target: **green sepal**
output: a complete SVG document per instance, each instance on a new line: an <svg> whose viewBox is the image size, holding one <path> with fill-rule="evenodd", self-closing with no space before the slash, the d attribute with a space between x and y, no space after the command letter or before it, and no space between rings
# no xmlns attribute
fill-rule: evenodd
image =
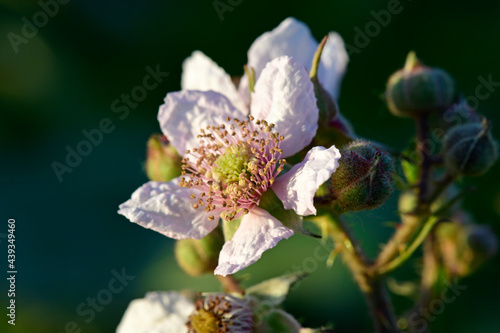
<svg viewBox="0 0 500 333"><path fill-rule="evenodd" d="M297 321L297 320L287 313L282 310L278 309L270 313L266 319L267 328L268 328L267 332L278 333L299 333L301 329L301 325Z"/></svg>
<svg viewBox="0 0 500 333"><path fill-rule="evenodd" d="M154 134L148 139L147 146L147 158L144 167L147 175L150 180L164 182L169 181L181 175L182 158L168 141L166 137L160 134Z"/></svg>
<svg viewBox="0 0 500 333"><path fill-rule="evenodd" d="M301 216L297 215L293 209L289 210L285 209L282 202L276 195L272 189L269 189L261 196L260 200L259 207L265 210L271 214L275 218L280 221L283 225L291 229L296 233L317 238L321 238L321 236L312 233L304 229L303 224L303 220Z"/></svg>
<svg viewBox="0 0 500 333"><path fill-rule="evenodd" d="M239 227L241 223L242 217L239 218L231 221L227 221L223 219L221 219L222 221L223 233L225 241L230 241Z"/></svg>
<svg viewBox="0 0 500 333"><path fill-rule="evenodd" d="M270 301L275 306L280 305L285 299L290 289L294 284L308 276L309 274L305 272L297 272L295 273L271 279L260 283L251 287L246 290L246 295L254 297L260 301Z"/></svg>

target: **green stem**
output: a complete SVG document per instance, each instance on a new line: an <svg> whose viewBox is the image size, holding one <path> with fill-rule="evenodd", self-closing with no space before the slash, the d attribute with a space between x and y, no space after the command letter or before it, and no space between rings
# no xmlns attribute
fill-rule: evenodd
<svg viewBox="0 0 500 333"><path fill-rule="evenodd" d="M420 227L423 222L421 217L415 214L408 214L403 217L403 222L398 228L387 244L384 247L380 253L377 258L374 266L377 267L383 266L385 265L396 257L403 251L407 244Z"/></svg>
<svg viewBox="0 0 500 333"><path fill-rule="evenodd" d="M420 293L419 298L413 309L408 316L409 331L413 333L423 333L428 332L427 327L423 330L421 326L417 327L411 326L412 323L428 320L422 316L421 309L427 307L433 296L433 290L437 282L439 266L437 255L435 249L435 242L434 234L431 234L425 241L423 247L423 262L422 277L420 287ZM413 318L409 318L409 316L413 316ZM417 317L414 316L416 312Z"/></svg>
<svg viewBox="0 0 500 333"><path fill-rule="evenodd" d="M229 275L225 276L215 275L221 284L223 288L224 292L233 293L237 293L243 295L245 292L243 288L239 286L238 282L233 276Z"/></svg>
<svg viewBox="0 0 500 333"><path fill-rule="evenodd" d="M432 158L431 153L427 151L425 144L429 137L429 117L426 113L419 115L416 121L417 147L417 151L420 159L419 164L419 179L418 184L419 192L418 191L419 204L424 207L427 203L429 188L431 172L432 162Z"/></svg>
<svg viewBox="0 0 500 333"><path fill-rule="evenodd" d="M431 204L440 197L441 194L455 181L455 177L449 173L446 173L440 180L436 181L436 187L433 193L430 197L429 199L429 203Z"/></svg>
<svg viewBox="0 0 500 333"><path fill-rule="evenodd" d="M331 236L342 254L343 259L353 274L355 280L364 294L370 309L374 323L376 333L398 333L396 318L384 282L379 277L368 273L367 269L371 264L350 231L346 224L336 215L331 212L329 212L324 215L315 218L314 221L321 226L327 225L328 232Z"/></svg>
<svg viewBox="0 0 500 333"><path fill-rule="evenodd" d="M406 261L416 250L424 241L432 229L439 219L435 216L431 216L425 223L423 227L417 236L410 245L404 250L395 259L384 265L380 267L376 268L377 274L386 274L392 271L398 267Z"/></svg>
<svg viewBox="0 0 500 333"><path fill-rule="evenodd" d="M419 178L417 184L418 206L414 212L402 215L403 222L389 241L380 253L375 263L375 267L380 267L386 265L406 249L407 245L411 240L422 225L429 217L429 197L432 162L432 155L426 149L425 144L429 136L429 116L426 114L421 114L415 119L416 125L417 147L416 147L419 157Z"/></svg>

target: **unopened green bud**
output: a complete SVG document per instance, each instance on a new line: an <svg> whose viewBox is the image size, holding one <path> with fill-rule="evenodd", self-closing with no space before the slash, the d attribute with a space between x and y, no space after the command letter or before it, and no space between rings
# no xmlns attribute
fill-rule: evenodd
<svg viewBox="0 0 500 333"><path fill-rule="evenodd" d="M148 178L155 181L168 181L181 175L181 164L182 166L181 158L173 146L168 141L164 135L157 134L153 134L149 139L147 143L147 158L145 167Z"/></svg>
<svg viewBox="0 0 500 333"><path fill-rule="evenodd" d="M217 228L205 237L199 240L189 239L180 240L176 242L175 251L175 256L180 267L188 274L192 276L199 276L208 273L213 273L218 263L219 253L224 243L222 232L219 227Z"/></svg>
<svg viewBox="0 0 500 333"><path fill-rule="evenodd" d="M384 151L371 143L361 140L357 140L344 148L341 152L341 158L339 161L339 166L331 179L331 190L334 197L334 205L337 210L345 211L355 211L375 208L383 204L393 191L393 182L394 166L392 158Z"/></svg>
<svg viewBox="0 0 500 333"><path fill-rule="evenodd" d="M443 110L451 106L455 98L455 85L451 76L443 70L422 65L418 60L414 52L410 52L407 58L404 68L399 70L391 75L387 83L386 94L387 103L390 111L395 115L401 117L409 117L423 113Z"/></svg>
<svg viewBox="0 0 500 333"><path fill-rule="evenodd" d="M477 176L486 172L494 163L498 156L497 150L498 150L496 142L492 138L489 123L486 119L479 123L471 123L458 126L451 129L447 134L444 141L444 152L445 162L447 166L453 173L463 176Z"/></svg>

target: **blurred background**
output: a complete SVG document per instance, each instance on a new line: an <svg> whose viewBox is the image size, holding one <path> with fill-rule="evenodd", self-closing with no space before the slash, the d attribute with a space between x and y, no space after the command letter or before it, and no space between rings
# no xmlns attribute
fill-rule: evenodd
<svg viewBox="0 0 500 333"><path fill-rule="evenodd" d="M7 218L16 219L17 309L16 326L7 325L5 314L1 315L0 332L70 332L77 328L84 332L113 332L129 302L149 291L191 289L211 292L220 288L214 277L191 278L178 268L173 257L173 241L159 234L135 225L116 213L118 205L128 199L133 191L147 180L143 168L146 140L160 130L155 116L166 92L179 90L182 61L195 50L201 50L232 75L242 75L248 47L259 35L274 28L287 17L293 16L307 24L318 41L330 31L338 31L347 43L359 49L351 55L339 102L343 114L352 121L359 135L402 150L413 134L413 122L390 116L381 97L388 76L403 65L407 52L413 49L426 64L444 68L453 76L465 96L474 95L480 76L500 81L499 11L500 1L400 1L402 11L361 47L355 42L358 29L363 31L374 18L372 12L387 9L389 1L283 1L243 0L219 17L212 1L62 0L51 17L39 14L45 1L0 0L0 212L0 252L2 277L7 271ZM328 270L324 261L309 260L318 242L302 236L294 236L263 255L262 260L240 273L246 286L302 267L314 272L286 299L285 308L309 327L332 323L337 332L370 332L371 324L366 304L340 259ZM500 285L500 260L497 256L474 275L461 281L468 288L429 324L434 332L495 332L500 326ZM464 204L478 223L489 223L500 236L500 162L487 175L470 181L478 191L466 197ZM349 215L349 222L372 256L393 231L383 222L396 220L396 195L380 210ZM65 164L68 146L74 150L85 137L83 132L97 128L104 117L110 119L113 129L59 180L52 167L55 161ZM123 117L112 111L112 102L142 83L148 66L170 73ZM135 277L105 305L83 316L78 309L88 309L87 301L107 289L114 270L119 271ZM493 120L493 134L500 139L499 89L479 103L478 110ZM412 260L396 273L396 277L416 279L417 260ZM8 306L6 277L1 282L1 308ZM411 302L394 295L395 306L404 311ZM35 31L25 22L39 22Z"/></svg>

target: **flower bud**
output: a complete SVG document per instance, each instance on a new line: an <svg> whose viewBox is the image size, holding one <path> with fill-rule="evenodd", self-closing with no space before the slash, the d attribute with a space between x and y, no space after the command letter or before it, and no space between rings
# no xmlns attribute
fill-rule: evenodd
<svg viewBox="0 0 500 333"><path fill-rule="evenodd" d="M386 93L387 103L390 111L395 115L401 117L409 117L417 114L443 110L451 106L455 98L455 85L453 80L449 74L443 70L422 65L418 60L414 52L409 52L404 68L399 70L390 76L387 84Z"/></svg>
<svg viewBox="0 0 500 333"><path fill-rule="evenodd" d="M436 117L434 128L441 129L446 131L453 127L464 124L468 123L481 122L482 118L469 104L466 100L460 100L455 104L444 112L441 117Z"/></svg>
<svg viewBox="0 0 500 333"><path fill-rule="evenodd" d="M480 123L471 123L458 126L451 129L447 134L444 141L444 156L447 167L455 174L465 176L477 176L486 172L494 163L498 156L496 143L491 136L489 122L486 120Z"/></svg>
<svg viewBox="0 0 500 333"><path fill-rule="evenodd" d="M492 231L489 226L473 224L464 225L454 222L446 222L438 225L436 232L437 240L442 257L444 266L449 274L463 277L469 275L480 267L483 263L494 255L498 249L498 240Z"/></svg>
<svg viewBox="0 0 500 333"><path fill-rule="evenodd" d="M223 236L220 228L217 228L205 237L199 240L193 239L186 239L177 241L175 248L175 255L179 265L186 273L192 276L199 276L208 273L212 273L217 266L219 253L224 243Z"/></svg>
<svg viewBox="0 0 500 333"><path fill-rule="evenodd" d="M145 167L148 178L155 181L168 181L181 175L181 164L182 166L181 158L173 146L168 141L164 135L157 134L153 134L149 139L147 143L147 158Z"/></svg>
<svg viewBox="0 0 500 333"><path fill-rule="evenodd" d="M334 202L335 209L342 211L355 211L376 208L385 202L392 192L393 188L392 183L393 179L394 167L392 158L385 152L371 143L361 140L357 140L344 148L341 152L341 158L339 161L339 166L331 179L331 187L332 195L335 197Z"/></svg>
<svg viewBox="0 0 500 333"><path fill-rule="evenodd" d="M498 240L497 238L489 226L485 225L473 225L468 227L466 231L467 235L467 244L474 253L477 258L482 258L487 259L493 256L497 252L498 248Z"/></svg>

